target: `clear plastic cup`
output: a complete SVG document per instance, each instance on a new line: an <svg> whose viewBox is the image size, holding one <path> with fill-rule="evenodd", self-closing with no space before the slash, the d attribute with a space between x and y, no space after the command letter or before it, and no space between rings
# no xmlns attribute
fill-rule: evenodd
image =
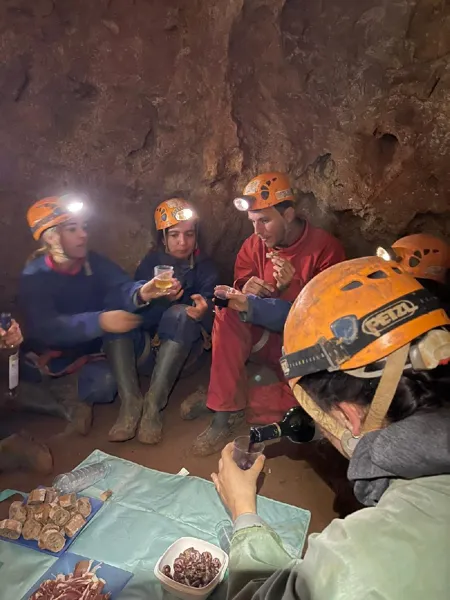
<svg viewBox="0 0 450 600"><path fill-rule="evenodd" d="M173 266L163 265L158 265L154 267L154 276L156 280L156 287L161 290L168 290L172 287L174 270Z"/></svg>
<svg viewBox="0 0 450 600"><path fill-rule="evenodd" d="M251 468L259 456L263 454L265 446L263 442L250 444L250 436L241 436L234 439L233 459L241 470L247 470Z"/></svg>

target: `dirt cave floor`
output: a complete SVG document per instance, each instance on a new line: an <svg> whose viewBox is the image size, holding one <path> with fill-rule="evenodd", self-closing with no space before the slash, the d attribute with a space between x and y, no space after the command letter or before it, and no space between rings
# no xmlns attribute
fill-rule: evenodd
<svg viewBox="0 0 450 600"><path fill-rule="evenodd" d="M162 442L155 446L145 446L134 440L123 443L111 443L107 441L107 434L117 415L119 406L117 401L110 405L96 405L94 412L94 423L89 436L63 435L65 424L57 418L27 413L8 413L6 426L10 432L26 431L39 441L44 442L50 447L54 458L54 473L46 477L23 472L5 473L0 474L0 489L13 489L28 491L39 484L50 485L55 475L73 469L95 449L130 460L142 465L164 472L177 473L183 466L193 475L210 480L210 474L217 469L219 453L205 458L192 456L190 448L194 438L207 427L210 417L206 417L190 422L183 421L178 414L182 399L202 385L207 385L209 368L206 364L201 371L190 377L179 381L164 412L164 437ZM310 532L320 532L335 516L343 516L356 509L357 505L346 478L346 461L327 443L300 445L283 440L269 443L265 452L267 457L264 476L260 494L293 505L307 509L311 512ZM243 426L242 434L248 433L248 428Z"/></svg>

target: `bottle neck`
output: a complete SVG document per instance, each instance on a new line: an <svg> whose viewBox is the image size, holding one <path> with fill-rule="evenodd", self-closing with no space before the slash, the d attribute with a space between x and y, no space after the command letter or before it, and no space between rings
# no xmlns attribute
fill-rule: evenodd
<svg viewBox="0 0 450 600"><path fill-rule="evenodd" d="M281 429L278 423L268 424L270 425L252 427L250 430L250 435L251 443L257 443L279 438L282 437Z"/></svg>

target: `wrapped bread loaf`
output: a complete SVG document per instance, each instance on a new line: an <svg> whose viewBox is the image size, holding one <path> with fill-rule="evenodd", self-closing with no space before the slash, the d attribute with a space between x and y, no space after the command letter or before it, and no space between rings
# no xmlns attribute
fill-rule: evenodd
<svg viewBox="0 0 450 600"><path fill-rule="evenodd" d="M38 545L40 549L44 549L53 552L57 552L61 551L64 547L65 543L65 538L61 532L51 529L46 531L39 536Z"/></svg>
<svg viewBox="0 0 450 600"><path fill-rule="evenodd" d="M76 506L75 505L77 500L77 497L75 493L71 493L59 497L59 505L63 508L70 510L71 509Z"/></svg>
<svg viewBox="0 0 450 600"><path fill-rule="evenodd" d="M22 523L22 524L26 521L27 517L27 508L24 506L22 501L15 501L10 505L9 512L9 519L16 520Z"/></svg>
<svg viewBox="0 0 450 600"><path fill-rule="evenodd" d="M80 513L73 516L65 526L64 530L67 536L71 538L87 523Z"/></svg>
<svg viewBox="0 0 450 600"><path fill-rule="evenodd" d="M47 532L48 531L54 531L61 532L60 528L55 524L51 522L48 523L42 527L41 534L43 534Z"/></svg>
<svg viewBox="0 0 450 600"><path fill-rule="evenodd" d="M87 518L91 513L92 509L91 504L89 499L85 497L84 497L77 499L76 505L76 509L78 513L82 515L82 517Z"/></svg>
<svg viewBox="0 0 450 600"><path fill-rule="evenodd" d="M58 526L61 527L65 525L69 521L71 517L69 511L59 506L54 506L50 508L49 515L49 519Z"/></svg>
<svg viewBox="0 0 450 600"><path fill-rule="evenodd" d="M49 514L51 509L49 504L41 504L34 509L34 518L35 520L43 525L46 524L49 518Z"/></svg>
<svg viewBox="0 0 450 600"><path fill-rule="evenodd" d="M24 539L29 540L38 540L41 532L42 527L40 523L33 519L28 519L24 524L22 530L22 535Z"/></svg>
<svg viewBox="0 0 450 600"><path fill-rule="evenodd" d="M38 488L33 490L29 493L27 504L31 506L39 504L44 503L46 495L46 490L43 488Z"/></svg>
<svg viewBox="0 0 450 600"><path fill-rule="evenodd" d="M22 522L12 519L6 519L0 522L0 536L9 539L16 540L20 537L22 530Z"/></svg>
<svg viewBox="0 0 450 600"><path fill-rule="evenodd" d="M58 492L53 488L46 488L46 493L45 502L48 504L53 504L58 498Z"/></svg>

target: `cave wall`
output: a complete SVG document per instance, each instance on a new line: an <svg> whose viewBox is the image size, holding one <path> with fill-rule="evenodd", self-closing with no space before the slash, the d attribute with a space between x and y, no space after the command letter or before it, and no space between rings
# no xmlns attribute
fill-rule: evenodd
<svg viewBox="0 0 450 600"><path fill-rule="evenodd" d="M388 242L401 233L424 230L450 235L450 66L450 1L440 0L3 0L0 6L0 272L0 298L4 304L14 298L18 273L33 245L24 216L29 204L43 195L78 189L90 195L94 210L93 245L132 270L152 239L152 209L167 195L179 191L195 202L204 220L206 244L228 278L235 253L250 229L245 216L235 212L230 201L251 176L265 169L288 170L299 199L299 211L341 237L350 255L370 252L378 241Z"/></svg>

